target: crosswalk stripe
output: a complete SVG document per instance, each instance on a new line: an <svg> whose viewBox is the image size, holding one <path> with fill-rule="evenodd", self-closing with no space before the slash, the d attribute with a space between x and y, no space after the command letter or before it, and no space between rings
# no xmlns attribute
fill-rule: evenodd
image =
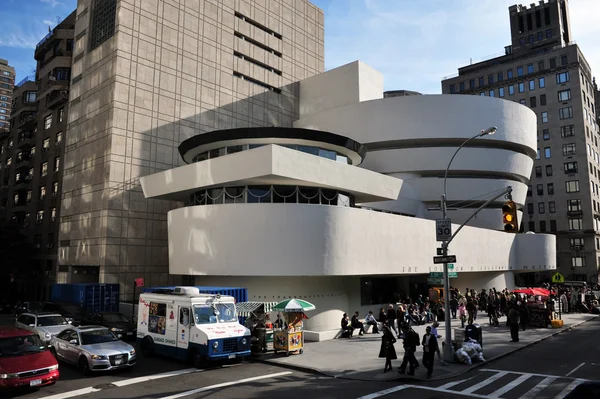
<svg viewBox="0 0 600 399"><path fill-rule="evenodd" d="M442 389L449 389L453 387L469 380L471 379L463 379L465 380L452 381L437 388Z"/></svg>
<svg viewBox="0 0 600 399"><path fill-rule="evenodd" d="M490 398L498 398L507 392L513 389L531 377L530 375L521 375L516 379L505 385L501 388L495 391L490 394Z"/></svg>
<svg viewBox="0 0 600 399"><path fill-rule="evenodd" d="M546 378L548 377L572 379L574 377L565 377L553 375L545 374L534 373L530 373L514 371L508 371L509 373L514 374L524 375L535 376ZM480 369L481 372L486 372L484 371L490 372L497 373L501 372L506 373L508 372L504 370L488 369ZM588 381L592 380L582 379L576 379L582 382Z"/></svg>
<svg viewBox="0 0 600 399"><path fill-rule="evenodd" d="M499 379L505 375L509 373L505 371L500 371L502 372L498 372L494 375L468 388L461 391L462 393L466 393L469 394L474 392L490 384Z"/></svg>
<svg viewBox="0 0 600 399"><path fill-rule="evenodd" d="M554 399L563 399L580 384L583 382L580 380L574 380L557 395Z"/></svg>
<svg viewBox="0 0 600 399"><path fill-rule="evenodd" d="M559 378L557 377L547 377L539 383L529 391L522 395L521 399L532 399L539 393Z"/></svg>

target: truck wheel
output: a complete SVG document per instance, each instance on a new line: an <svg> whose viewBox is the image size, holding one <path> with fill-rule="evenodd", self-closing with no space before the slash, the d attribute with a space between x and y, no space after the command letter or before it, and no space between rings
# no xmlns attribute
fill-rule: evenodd
<svg viewBox="0 0 600 399"><path fill-rule="evenodd" d="M197 351L193 351L191 359L192 359L193 366L198 369L203 369L207 367L207 362L208 364L206 357Z"/></svg>
<svg viewBox="0 0 600 399"><path fill-rule="evenodd" d="M154 343L152 339L153 338L151 338L147 336L142 339L140 346L142 356L147 357L151 357L154 353Z"/></svg>

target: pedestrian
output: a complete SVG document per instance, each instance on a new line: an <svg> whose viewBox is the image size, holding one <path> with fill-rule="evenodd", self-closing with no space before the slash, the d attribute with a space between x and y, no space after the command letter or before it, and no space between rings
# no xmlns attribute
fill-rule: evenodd
<svg viewBox="0 0 600 399"><path fill-rule="evenodd" d="M469 325L473 324L474 320L474 315L476 310L476 306L473 301L474 300L469 299L467 302L466 307L466 309L468 313L468 323Z"/></svg>
<svg viewBox="0 0 600 399"><path fill-rule="evenodd" d="M432 334L432 327L428 326L426 328L426 332L423 337L422 341L423 349L423 358L422 360L423 364L427 370L427 378L431 378L433 371L435 354L439 352L439 347L436 336Z"/></svg>
<svg viewBox="0 0 600 399"><path fill-rule="evenodd" d="M404 355L403 360L398 372L401 374L405 374L407 365L409 365L409 370L407 374L413 376L415 369L420 366L416 359L415 354L417 348L420 344L419 336L410 326L406 324L402 326L403 338Z"/></svg>
<svg viewBox="0 0 600 399"><path fill-rule="evenodd" d="M466 313L466 308L464 303L459 303L458 312L459 312L459 316L461 323L461 328L463 328L465 327L465 323L467 318Z"/></svg>
<svg viewBox="0 0 600 399"><path fill-rule="evenodd" d="M389 304L388 310L387 313L387 324L389 328L395 332L397 336L399 335L398 331L395 326L396 316L396 311L393 304ZM401 320L399 320L398 322L399 326L401 324Z"/></svg>
<svg viewBox="0 0 600 399"><path fill-rule="evenodd" d="M397 359L397 355L394 346L396 340L390 329L387 325L383 325L383 331L381 347L379 355L380 358L385 358L386 360L384 370L385 374L388 370L392 370L392 366L391 361Z"/></svg>
<svg viewBox="0 0 600 399"><path fill-rule="evenodd" d="M382 308L380 308L379 319L378 321L383 324L381 325L383 326L387 324L387 314L383 306Z"/></svg>
<svg viewBox="0 0 600 399"><path fill-rule="evenodd" d="M367 331L369 325L373 326L373 334L379 334L377 321L376 321L372 311L371 312L370 310L365 318L365 323L367 326Z"/></svg>
<svg viewBox="0 0 600 399"><path fill-rule="evenodd" d="M356 313L352 316L351 321L351 327L357 329L359 329L359 336L362 336L364 333L364 325L363 323L359 321L359 312L357 311L354 312Z"/></svg>
<svg viewBox="0 0 600 399"><path fill-rule="evenodd" d="M431 332L433 336L437 339L439 339L443 337L438 333L437 328L439 327L439 323L440 322L436 321L432 324L431 328ZM440 350L438 345L437 353L440 364L441 365L446 365L442 358Z"/></svg>
<svg viewBox="0 0 600 399"><path fill-rule="evenodd" d="M450 302L451 314L453 319L456 319L457 317L458 301L455 296L450 300Z"/></svg>
<svg viewBox="0 0 600 399"><path fill-rule="evenodd" d="M349 322L347 313L344 313L342 318L341 321L342 337L343 338L351 338L353 334L353 327L351 327Z"/></svg>
<svg viewBox="0 0 600 399"><path fill-rule="evenodd" d="M529 316L529 312L527 307L526 302L521 303L521 304L518 309L520 321L520 325L522 330L525 331L527 327Z"/></svg>
<svg viewBox="0 0 600 399"><path fill-rule="evenodd" d="M511 337L511 342L519 342L519 313L516 306L511 306L507 317L510 329ZM517 305L520 305L520 302L517 302Z"/></svg>

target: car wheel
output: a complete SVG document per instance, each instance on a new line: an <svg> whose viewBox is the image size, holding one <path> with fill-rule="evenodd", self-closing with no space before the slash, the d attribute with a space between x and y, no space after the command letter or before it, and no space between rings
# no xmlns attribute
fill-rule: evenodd
<svg viewBox="0 0 600 399"><path fill-rule="evenodd" d="M82 372L84 376L88 376L90 373L89 364L87 360L83 355L79 360L79 367Z"/></svg>
<svg viewBox="0 0 600 399"><path fill-rule="evenodd" d="M142 356L147 357L151 357L154 353L154 347L153 349L154 344L152 338L148 337L144 337L140 344L140 347Z"/></svg>

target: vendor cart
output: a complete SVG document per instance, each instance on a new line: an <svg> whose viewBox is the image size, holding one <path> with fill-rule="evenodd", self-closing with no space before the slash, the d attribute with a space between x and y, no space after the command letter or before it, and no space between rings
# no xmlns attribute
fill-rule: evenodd
<svg viewBox="0 0 600 399"><path fill-rule="evenodd" d="M285 320L285 328L278 329L274 332L273 343L273 348L275 353L284 352L286 356L292 352L303 353L304 342L303 325L303 320L307 317L304 312L315 309L314 305L302 300L296 299L291 299L278 303L272 310L283 312Z"/></svg>
<svg viewBox="0 0 600 399"><path fill-rule="evenodd" d="M236 304L237 313L240 320L251 332L251 353L254 355L267 352L269 344L273 343L273 324L270 319L269 314L272 310L276 302L241 302Z"/></svg>

